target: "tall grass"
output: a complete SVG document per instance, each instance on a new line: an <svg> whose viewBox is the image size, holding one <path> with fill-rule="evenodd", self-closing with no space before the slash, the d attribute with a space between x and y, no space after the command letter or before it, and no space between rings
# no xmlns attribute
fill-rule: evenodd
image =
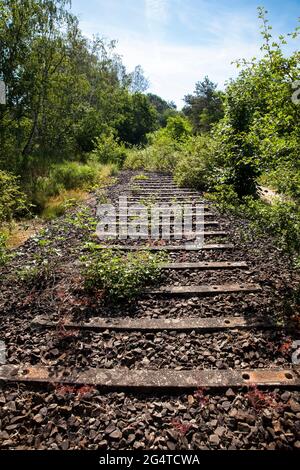
<svg viewBox="0 0 300 470"><path fill-rule="evenodd" d="M94 188L107 184L110 178L118 173L118 169L116 165L112 164L103 165L91 160L84 164L76 162L68 162L53 166L48 176L38 178L33 193L33 202L38 212L42 212L46 210L47 219L47 209L56 207L57 212L64 212L63 206L68 199L73 199L78 200L84 197L84 193Z"/></svg>

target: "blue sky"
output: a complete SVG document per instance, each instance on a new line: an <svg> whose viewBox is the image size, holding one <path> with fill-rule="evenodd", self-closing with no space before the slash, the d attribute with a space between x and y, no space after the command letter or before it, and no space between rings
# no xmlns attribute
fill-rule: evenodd
<svg viewBox="0 0 300 470"><path fill-rule="evenodd" d="M95 34L111 39L118 39L117 49L129 71L140 63L151 83L150 90L168 100L174 100L180 108L183 104L182 99L185 94L193 91L195 82L207 75L223 89L226 80L237 75L236 67L230 63L239 58L250 58L258 55L261 42L257 17L257 5L264 5L268 12L275 34L286 33L294 29L300 16L300 0L256 0L93 0L72 0L72 10L80 18L80 25L85 35L91 37ZM293 50L299 49L299 39L292 46Z"/></svg>

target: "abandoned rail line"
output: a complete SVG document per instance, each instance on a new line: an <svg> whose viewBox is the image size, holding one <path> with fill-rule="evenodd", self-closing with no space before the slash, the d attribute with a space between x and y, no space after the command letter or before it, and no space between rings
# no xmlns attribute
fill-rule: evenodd
<svg viewBox="0 0 300 470"><path fill-rule="evenodd" d="M143 407L157 399L157 394L164 392L164 404L170 397L174 411L174 394L197 391L201 401L209 406L210 395L227 393L224 400L228 403L231 395L236 400L241 390L255 390L259 387L266 390L252 399L265 400L264 408L273 407L272 390L287 396L291 400L296 414L288 418L294 422L294 416L299 415L300 366L293 363L289 354L292 341L298 338L297 331L292 323L277 319L270 307L268 298L272 295L267 279L260 280L241 252L237 257L235 244L230 238L230 222L224 223L224 217L196 191L177 187L169 176L151 174L138 181L128 181L121 195L127 194L128 203L146 202L151 205L157 201L180 204L201 202L205 204L205 221L201 234L213 240L204 244L201 248L187 244L187 239L166 241L162 244L150 244L146 241L112 240L100 245L102 251L108 248L126 251L150 250L170 253L170 260L163 263L164 282L162 286L145 288L135 305L138 315L128 315L131 309L121 305L110 318L108 310L81 317L68 315L62 323L58 313L49 311L40 299L34 315L27 316L26 337L21 340L26 350L29 341L29 351L23 354L19 350L17 332L8 333L8 362L0 366L0 381L13 397L19 386L41 387L46 397L45 387L96 387L99 393L133 393L136 398L149 391L154 398L143 398ZM192 448L211 447L256 448L250 437L251 427L240 418L235 430L220 425L220 412L217 424L206 434L194 436L188 445L186 435L190 428L175 439L174 435L151 440L143 431L143 437L137 437L137 430L125 433L117 418L109 430L109 419L104 417L103 438L92 439L92 449L101 441L115 449L128 445L128 435L134 448L143 448L148 438L150 447L175 449L177 445ZM298 447L297 435L286 439L283 422L272 435L258 440L257 448L272 448L271 444L278 441L281 447ZM64 338L76 341L67 352L50 349L47 342L51 335L62 329ZM10 431L18 428L17 421L8 420L3 432L4 447L15 446ZM84 360L76 360L76 342L80 334L79 351L87 350ZM189 407L195 407L196 396L189 395ZM41 418L36 418L36 425L45 421L40 408ZM9 326L13 328L15 320L10 315ZM111 197L114 203L121 194L116 193ZM72 448L72 440L69 435L67 448ZM231 437L222 443L227 430ZM234 441L234 432L243 437ZM184 407L186 420L191 413ZM218 231L212 231L211 226L219 227ZM53 448L61 443L56 440ZM258 311L261 306L262 312L259 317ZM50 401L55 409L52 395ZM3 398L5 404L12 402ZM51 430L45 440L50 439ZM33 437L31 446L35 446Z"/></svg>

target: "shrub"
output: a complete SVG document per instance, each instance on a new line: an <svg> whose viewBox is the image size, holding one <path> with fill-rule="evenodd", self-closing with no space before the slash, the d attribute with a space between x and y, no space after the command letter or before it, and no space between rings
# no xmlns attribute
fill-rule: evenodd
<svg viewBox="0 0 300 470"><path fill-rule="evenodd" d="M262 201L249 198L246 202L246 215L251 218L253 227L258 229L263 232L267 232L276 237L278 245L283 249L292 255L296 253L300 255L300 211L298 205L292 202L284 202L278 201L271 205L263 203Z"/></svg>
<svg viewBox="0 0 300 470"><path fill-rule="evenodd" d="M81 164L77 162L64 162L66 163L55 165L52 167L48 176L38 178L34 190L33 201L39 211L44 209L50 198L54 198L66 191L77 189L87 189L94 184L97 177L97 173L91 164Z"/></svg>
<svg viewBox="0 0 300 470"><path fill-rule="evenodd" d="M240 199L232 186L228 185L220 185L215 188L215 192L208 197L215 201L222 210L229 210L241 217L250 220L252 229L260 235L268 234L274 237L278 246L292 256L297 264L300 253L300 210L298 204L292 201L283 201L277 200L271 205L250 196Z"/></svg>
<svg viewBox="0 0 300 470"><path fill-rule="evenodd" d="M207 189L215 179L217 170L213 153L213 141L207 136L198 136L188 140L185 144L181 152L179 152L178 162L174 171L174 181L180 186L186 186L198 189Z"/></svg>
<svg viewBox="0 0 300 470"><path fill-rule="evenodd" d="M128 152L125 167L135 170L143 169L151 171L157 171L169 173L173 172L179 159L181 150L184 143L188 141L192 134L192 129L188 120L181 116L172 116L168 118L166 127L148 135L148 147L141 149L136 148L132 149Z"/></svg>
<svg viewBox="0 0 300 470"><path fill-rule="evenodd" d="M294 165L290 162L280 163L277 168L268 172L264 173L260 179L260 183L276 190L280 193L295 199L300 199L300 168L297 168L296 161Z"/></svg>
<svg viewBox="0 0 300 470"><path fill-rule="evenodd" d="M247 134L243 132L235 132L227 122L223 120L215 128L213 136L215 144L215 157L220 167L222 167L222 174L221 183L233 186L234 190L240 198L249 195L255 195L257 191L257 179L262 170L261 163L254 150L251 140ZM221 181L218 179L217 184Z"/></svg>
<svg viewBox="0 0 300 470"><path fill-rule="evenodd" d="M51 220L61 216L65 214L66 210L76 205L78 202L83 201L87 198L87 193L83 191L79 190L72 190L68 191L63 191L56 196L49 198L45 203L44 208L42 214L42 218L47 220Z"/></svg>
<svg viewBox="0 0 300 470"><path fill-rule="evenodd" d="M176 156L180 146L176 141L172 140L169 136L161 135L148 150L146 157L146 169L153 171L158 171L168 173L173 171L176 165L177 160Z"/></svg>
<svg viewBox="0 0 300 470"><path fill-rule="evenodd" d="M48 177L39 177L36 183L33 197L33 201L36 206L38 211L42 211L48 207L57 207L58 215L64 214L64 207L67 200L73 199L78 200L82 199L83 191L87 191L94 187L96 184L100 186L106 184L111 176L115 176L118 172L117 166L113 164L106 165L102 165L91 159L85 164L81 164L77 162L68 162L53 166Z"/></svg>
<svg viewBox="0 0 300 470"><path fill-rule="evenodd" d="M54 166L50 173L50 176L52 180L58 187L62 187L67 190L76 189L86 188L94 183L96 178L96 173L93 167L87 164L84 165L76 162L69 162L63 164Z"/></svg>
<svg viewBox="0 0 300 470"><path fill-rule="evenodd" d="M216 163L214 155L215 144L209 136L188 137L184 141L178 142L165 133L160 131L149 136L152 143L150 146L142 150L134 149L130 151L125 164L125 167L137 170L141 168L148 170L165 172L174 174L175 182L180 186L186 186L201 189L205 189L211 186L215 181L220 172Z"/></svg>
<svg viewBox="0 0 300 470"><path fill-rule="evenodd" d="M14 216L18 216L22 214L27 208L26 198L20 189L16 177L9 173L0 170L0 222L4 222L6 221L11 222Z"/></svg>
<svg viewBox="0 0 300 470"><path fill-rule="evenodd" d="M91 258L84 260L86 265L83 275L84 275L86 289L91 290L96 289L104 291L105 297L111 301L128 300L133 299L140 291L144 287L159 281L161 270L160 264L162 259L162 255L154 254L147 252L130 253L126 255L122 253L107 249L92 255Z"/></svg>
<svg viewBox="0 0 300 470"><path fill-rule="evenodd" d="M6 245L7 236L0 232L0 266L5 264L8 258L8 255Z"/></svg>
<svg viewBox="0 0 300 470"><path fill-rule="evenodd" d="M128 154L125 164L125 168L129 168L134 170L138 170L142 169L150 171L157 171L165 173L172 173L178 161L178 153L182 144L174 140L169 135L154 133L150 138L153 143L144 149L131 149Z"/></svg>
<svg viewBox="0 0 300 470"><path fill-rule="evenodd" d="M172 139L178 142L182 142L187 141L188 137L192 136L192 126L187 118L179 115L171 116L168 118L166 127L158 132L159 133L164 134L168 136Z"/></svg>
<svg viewBox="0 0 300 470"><path fill-rule="evenodd" d="M97 161L102 164L108 164L110 163L115 164L119 167L122 167L126 158L127 152L124 144L122 143L112 134L100 136L95 139L95 149L91 153L92 159Z"/></svg>
<svg viewBox="0 0 300 470"><path fill-rule="evenodd" d="M131 169L135 171L137 170L146 169L147 163L146 165L147 159L148 149L144 149L144 150L137 148L133 148L128 151L126 160L125 160L124 164L124 168L127 169Z"/></svg>

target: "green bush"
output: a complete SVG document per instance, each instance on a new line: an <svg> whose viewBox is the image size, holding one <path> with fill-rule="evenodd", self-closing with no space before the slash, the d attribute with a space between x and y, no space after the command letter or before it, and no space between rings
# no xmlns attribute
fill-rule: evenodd
<svg viewBox="0 0 300 470"><path fill-rule="evenodd" d="M214 148L213 141L207 136L198 136L189 139L185 144L179 154L178 160L174 172L174 181L180 186L185 186L197 189L208 189L215 180L217 172L217 167L214 158Z"/></svg>
<svg viewBox="0 0 300 470"><path fill-rule="evenodd" d="M182 141L177 141L164 132L159 131L150 136L151 145L146 148L141 150L133 149L129 152L125 165L126 168L136 169L144 169L152 171L160 171L174 174L175 182L180 186L186 186L201 189L206 189L212 185L220 172L215 159L215 145L213 140L208 136L187 137Z"/></svg>
<svg viewBox="0 0 300 470"><path fill-rule="evenodd" d="M38 178L36 182L32 199L38 211L43 210L48 203L49 199L60 195L68 191L70 192L78 190L87 191L97 184L100 185L105 183L112 176L116 176L118 172L118 168L116 164L102 165L95 161L89 159L85 165L78 162L66 162L62 164L55 165L52 167L48 176ZM65 197L64 199L63 204L65 203ZM71 194L72 199L74 195ZM64 211L62 208L62 214Z"/></svg>
<svg viewBox="0 0 300 470"><path fill-rule="evenodd" d="M206 195L208 198L216 203L222 211L229 210L235 212L241 203L241 201L234 189L233 185L223 184L219 183L214 186L214 191Z"/></svg>
<svg viewBox="0 0 300 470"><path fill-rule="evenodd" d="M8 255L6 245L7 236L3 234L0 231L0 266L5 264L8 258Z"/></svg>
<svg viewBox="0 0 300 470"><path fill-rule="evenodd" d="M192 133L192 128L188 120L181 116L172 116L168 118L166 127L147 135L149 145L143 149L132 149L128 151L127 158L125 164L125 168L129 168L135 170L143 169L151 171L157 171L169 173L172 173L178 161L182 147L191 137Z"/></svg>
<svg viewBox="0 0 300 470"><path fill-rule="evenodd" d="M295 254L300 255L300 210L298 205L292 202L282 202L278 201L271 205L263 203L262 201L250 198L246 200L245 208L245 212L248 218L252 219L252 226L262 232L266 232L275 237L280 248L293 255Z"/></svg>
<svg viewBox="0 0 300 470"><path fill-rule="evenodd" d="M97 176L94 168L87 164L83 165L76 162L70 162L54 166L50 173L50 177L55 184L59 187L62 187L67 190L76 189L86 188L88 185L92 185L95 181Z"/></svg>
<svg viewBox="0 0 300 470"><path fill-rule="evenodd" d="M133 148L128 151L126 160L125 160L124 164L124 168L126 169L130 169L135 171L137 170L146 169L146 161L147 161L146 157L148 149L144 149L144 150L137 148Z"/></svg>
<svg viewBox="0 0 300 470"><path fill-rule="evenodd" d="M95 139L95 149L91 153L92 159L97 161L102 164L108 164L110 163L118 165L118 167L122 167L126 158L127 154L125 144L121 143L112 133L108 135L103 135Z"/></svg>
<svg viewBox="0 0 300 470"><path fill-rule="evenodd" d="M55 165L52 167L48 176L46 177L41 177L37 179L33 193L32 199L38 211L43 210L46 205L49 198L57 196L65 191L69 191L75 189L87 189L93 185L97 178L97 172L95 168L88 164L81 164L77 162L64 162L66 163Z"/></svg>
<svg viewBox="0 0 300 470"><path fill-rule="evenodd" d="M295 52L288 56L284 50L288 38L283 36L276 38L272 37L272 27L268 25L267 13L263 8L259 8L259 15L262 25L263 44L261 49L264 53L263 57L249 61L244 60L239 62L241 70L237 78L229 83L226 91L225 108L225 116L216 128L214 134L218 144L218 152L223 158L223 165L226 170L226 183L234 186L235 190L240 197L247 195L255 194L257 187L257 178L262 174L275 172L274 175L284 193L295 194L299 188L299 154L300 150L299 115L299 106L292 102L293 89L291 84L299 78L299 51ZM296 39L299 33L297 29L289 35L289 39ZM288 182L289 176L295 173L292 184ZM288 177L281 178L281 169Z"/></svg>
<svg viewBox="0 0 300 470"><path fill-rule="evenodd" d="M103 290L106 298L111 301L129 300L134 298L140 292L142 288L158 282L160 278L161 272L160 264L163 256L145 251L136 253L130 253L126 255L122 253L107 249L105 251L100 250L99 253L93 253L90 258L85 259L85 268L83 273L86 289L90 290L94 289Z"/></svg>
<svg viewBox="0 0 300 470"><path fill-rule="evenodd" d="M300 199L300 168L296 168L300 163L296 161L294 164L289 162L279 164L277 168L268 172L264 173L260 179L260 184L269 187L276 190L280 193L295 199Z"/></svg>
<svg viewBox="0 0 300 470"><path fill-rule="evenodd" d="M27 210L27 205L25 196L20 189L18 183L17 178L11 174L0 170L0 222L11 222L14 216L19 216Z"/></svg>
<svg viewBox="0 0 300 470"><path fill-rule="evenodd" d="M157 171L167 173L173 172L177 162L177 153L180 148L181 144L174 140L168 135L160 134L150 147L142 151L144 153L145 165L145 169L152 171Z"/></svg>
<svg viewBox="0 0 300 470"><path fill-rule="evenodd" d="M187 118L179 115L171 116L168 118L166 127L158 131L158 134L165 135L178 142L185 142L192 134L192 126Z"/></svg>
<svg viewBox="0 0 300 470"><path fill-rule="evenodd" d="M298 204L292 201L281 201L277 200L271 204L266 203L259 199L250 196L240 199L232 186L228 185L220 185L215 187L215 192L209 195L209 199L214 201L222 211L230 211L243 218L250 220L252 229L259 235L269 234L274 238L278 246L296 260L300 258L300 209Z"/></svg>
<svg viewBox="0 0 300 470"><path fill-rule="evenodd" d="M127 158L124 167L134 170L139 170L143 169L149 171L159 171L165 173L169 173L173 171L177 161L177 153L179 145L168 137L163 136L145 149L133 149L129 150Z"/></svg>

